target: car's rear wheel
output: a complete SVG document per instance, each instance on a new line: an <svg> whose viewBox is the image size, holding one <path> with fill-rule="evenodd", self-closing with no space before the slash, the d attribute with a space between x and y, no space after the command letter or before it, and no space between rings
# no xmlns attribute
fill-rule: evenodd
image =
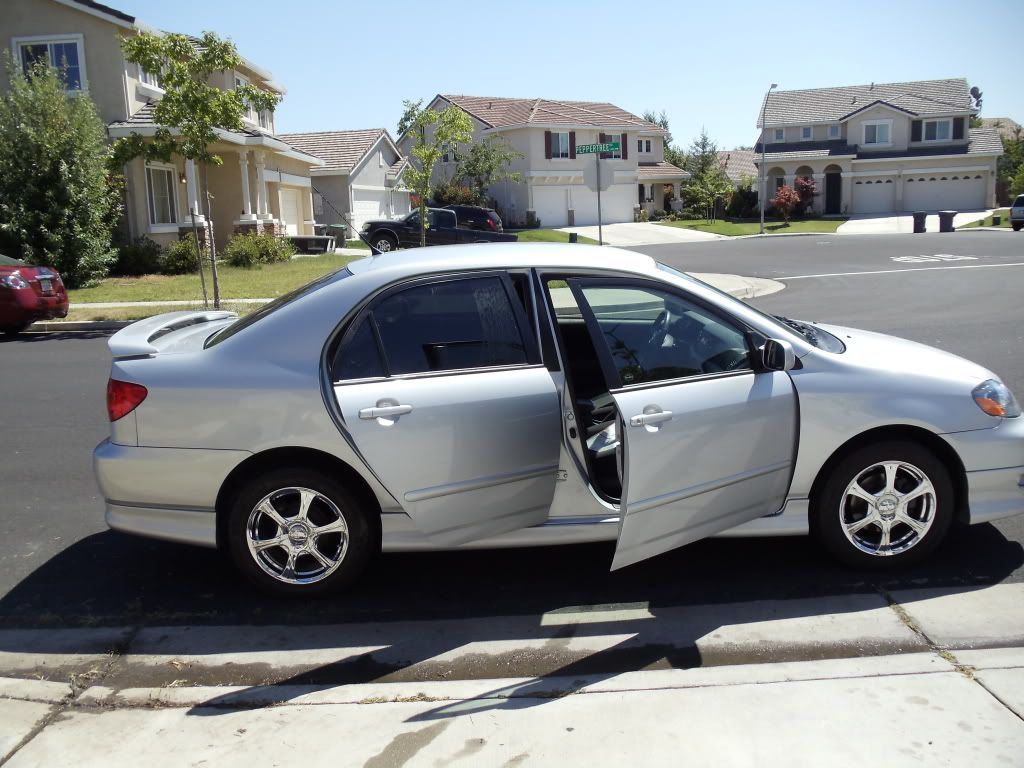
<svg viewBox="0 0 1024 768"><path fill-rule="evenodd" d="M362 504L336 480L318 471L300 468L282 468L250 479L236 496L228 519L228 545L235 564L249 580L265 591L281 595L310 595L336 591L351 583L377 553L380 546Z"/></svg>
<svg viewBox="0 0 1024 768"><path fill-rule="evenodd" d="M1024 229L1024 223L1014 223L1013 222L1012 227L1015 232L1020 231L1023 227Z"/></svg>
<svg viewBox="0 0 1024 768"><path fill-rule="evenodd" d="M373 242L375 249L381 252L389 252L397 248L397 242L393 237L385 235L381 235L376 237Z"/></svg>
<svg viewBox="0 0 1024 768"><path fill-rule="evenodd" d="M844 563L860 568L881 569L919 562L935 551L947 533L954 518L954 494L948 470L941 460L920 444L906 441L885 441L864 446L851 452L836 465L812 502L811 531L828 551Z"/></svg>

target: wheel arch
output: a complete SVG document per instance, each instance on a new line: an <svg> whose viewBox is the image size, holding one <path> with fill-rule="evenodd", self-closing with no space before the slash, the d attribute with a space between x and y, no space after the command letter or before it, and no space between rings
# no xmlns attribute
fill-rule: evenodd
<svg viewBox="0 0 1024 768"><path fill-rule="evenodd" d="M340 480L353 495L366 507L369 522L375 530L378 543L381 536L381 507L371 487L350 465L333 455L315 449L300 447L280 447L261 452L250 456L231 471L221 486L216 499L216 530L217 548L223 548L227 542L226 528L233 499L246 480L262 472L287 466L298 466L321 471Z"/></svg>
<svg viewBox="0 0 1024 768"><path fill-rule="evenodd" d="M968 484L964 465L954 449L938 435L924 428L908 425L889 425L872 429L852 437L833 452L819 470L812 484L809 496L809 525L813 525L815 518L815 506L825 484L838 463L853 452L869 444L894 440L903 440L917 443L932 451L948 470L953 487L956 507L955 520L969 524Z"/></svg>

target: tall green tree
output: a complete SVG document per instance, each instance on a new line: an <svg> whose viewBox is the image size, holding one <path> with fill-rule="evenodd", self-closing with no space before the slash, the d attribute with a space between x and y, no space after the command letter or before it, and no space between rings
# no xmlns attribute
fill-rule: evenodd
<svg viewBox="0 0 1024 768"><path fill-rule="evenodd" d="M148 72L159 73L164 96L154 105L154 121L160 126L151 139L137 134L117 140L114 147L116 162L122 163L139 156L167 161L176 154L200 163L205 181L210 165L220 166L224 160L209 148L218 140L216 130L243 131L243 116L250 110L273 110L281 98L276 94L249 84L226 91L210 83L211 75L240 68L243 62L231 40L222 40L214 32L204 32L199 40L180 34L155 35L146 33L122 38L122 47L127 60L140 65ZM214 306L219 307L220 295L216 264L216 245L210 227L210 255L214 289ZM205 216L212 220L211 199L207 191Z"/></svg>
<svg viewBox="0 0 1024 768"><path fill-rule="evenodd" d="M708 136L706 129L702 129L700 135L693 140L687 153L684 168L695 178L708 172L713 168L720 168L717 144Z"/></svg>
<svg viewBox="0 0 1024 768"><path fill-rule="evenodd" d="M45 62L37 62L26 76L4 56L12 88L0 101L0 251L34 264L56 267L69 287L80 287L105 276L116 257L110 241L120 209L120 187L106 175L110 152L104 127L88 95L67 95L60 75Z"/></svg>
<svg viewBox="0 0 1024 768"><path fill-rule="evenodd" d="M669 121L666 112L663 110L656 116L653 110L646 110L642 116L645 121L656 124L665 131L664 142L664 156L666 161L678 167L682 168L685 163L685 153L674 144L669 125Z"/></svg>
<svg viewBox="0 0 1024 768"><path fill-rule="evenodd" d="M412 161L404 174L405 183L419 198L420 222L421 226L420 245L425 247L428 222L426 202L431 190L431 179L435 165L444 153L450 151L454 152L458 146L468 144L472 139L472 121L464 111L453 105L440 112L430 109L417 111L407 130L413 135L415 142L410 151Z"/></svg>
<svg viewBox="0 0 1024 768"><path fill-rule="evenodd" d="M520 173L511 171L510 166L513 161L525 157L522 153L514 149L504 137L488 136L481 141L472 143L469 149L459 161L457 175L476 191L477 203L484 204L487 200L487 190L493 184L503 181L518 182L522 177Z"/></svg>
<svg viewBox="0 0 1024 768"><path fill-rule="evenodd" d="M704 129L701 134L694 139L686 155L684 168L692 175L683 190L684 201L687 207L702 212L706 218L710 219L714 217L719 203L732 193L733 185L723 168L719 158L717 146Z"/></svg>
<svg viewBox="0 0 1024 768"><path fill-rule="evenodd" d="M423 111L422 104L424 100L420 99L415 101L407 100L403 100L403 113L398 122L397 127L397 137L403 136L416 120L417 115Z"/></svg>

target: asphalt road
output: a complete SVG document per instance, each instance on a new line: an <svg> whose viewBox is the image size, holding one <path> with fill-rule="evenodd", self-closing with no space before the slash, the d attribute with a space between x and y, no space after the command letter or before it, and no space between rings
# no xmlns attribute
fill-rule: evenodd
<svg viewBox="0 0 1024 768"><path fill-rule="evenodd" d="M0 492L0 626L60 626L326 622L510 615L584 604L646 601L652 606L677 606L869 592L906 587L972 585L1024 580L1024 522L1021 518L957 531L933 560L915 569L880 575L848 571L822 556L807 539L707 540L615 573L608 573L612 546L595 545L514 551L384 555L352 594L328 600L287 603L255 595L215 552L125 536L106 530L91 468L91 449L108 433L103 394L110 366L105 334L38 334L0 343L0 378L5 396ZM970 357L998 372L1019 395L1024 393L1024 315L1019 302L1024 279L1024 236L985 232L946 235L772 238L643 248L661 260L687 270L786 278L787 290L752 302L764 310L802 318L836 322L905 336Z"/></svg>

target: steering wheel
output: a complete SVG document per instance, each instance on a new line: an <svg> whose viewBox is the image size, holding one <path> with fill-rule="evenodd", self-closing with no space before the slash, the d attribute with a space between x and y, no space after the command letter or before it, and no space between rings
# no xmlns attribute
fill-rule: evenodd
<svg viewBox="0 0 1024 768"><path fill-rule="evenodd" d="M655 346L660 347L664 342L669 327L673 319L670 311L666 308L660 312L653 323L648 341L648 346Z"/></svg>
<svg viewBox="0 0 1024 768"><path fill-rule="evenodd" d="M746 364L748 359L748 352L742 349L730 348L722 351L704 361L701 367L705 373L709 373L736 370Z"/></svg>

